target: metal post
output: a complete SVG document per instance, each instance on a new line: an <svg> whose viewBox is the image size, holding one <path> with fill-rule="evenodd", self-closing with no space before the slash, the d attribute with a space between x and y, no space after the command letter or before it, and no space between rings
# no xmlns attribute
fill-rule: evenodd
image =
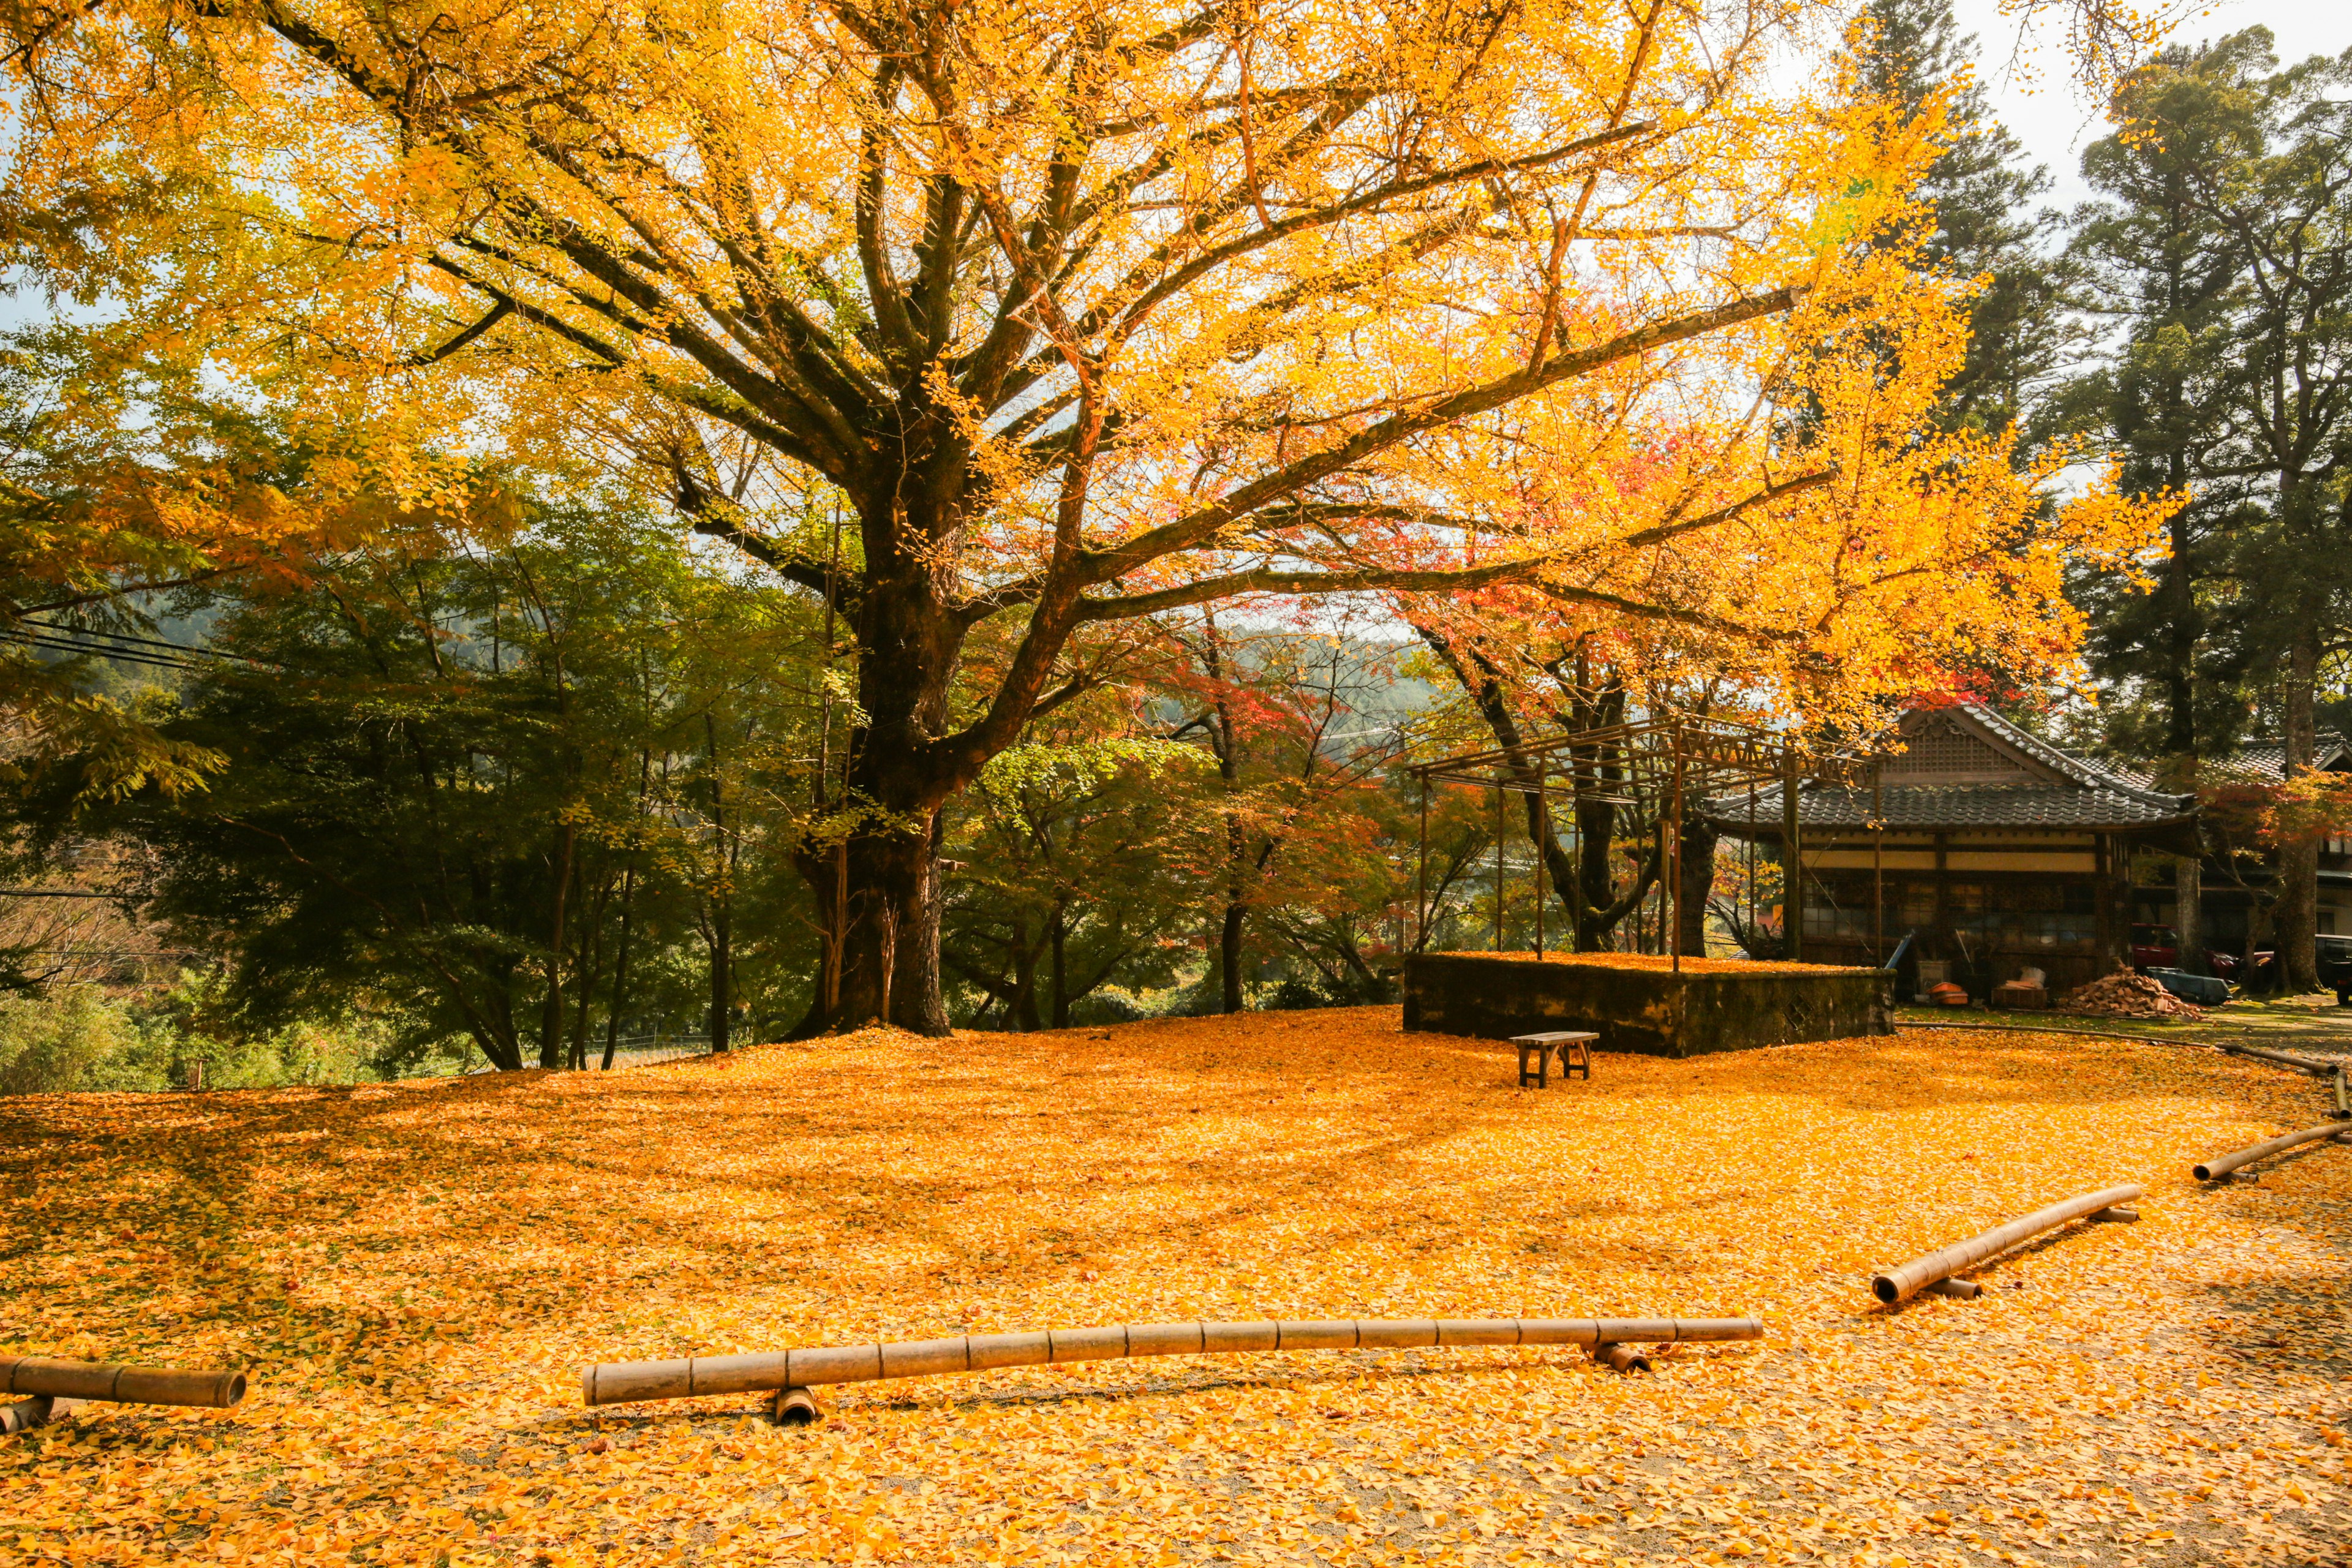
<svg viewBox="0 0 2352 1568"><path fill-rule="evenodd" d="M1496 786L1496 846L1494 931L1493 950L1499 952L1503 948L1504 889L1505 792L1498 777Z"/></svg>
<svg viewBox="0 0 2352 1568"><path fill-rule="evenodd" d="M1536 798L1537 834L1535 846L1534 889L1534 927L1535 954L1540 961L1545 952L1544 911L1548 892L1548 853L1549 847L1547 782L1539 768Z"/></svg>
<svg viewBox="0 0 2352 1568"><path fill-rule="evenodd" d="M1756 849L1759 835L1757 820L1757 790L1752 773L1748 787L1747 841L1745 847L1747 895L1748 899L1747 941L1743 945L1752 948L1752 939L1757 928L1759 908L1756 876L1757 861Z"/></svg>
<svg viewBox="0 0 2352 1568"><path fill-rule="evenodd" d="M1783 922L1784 926L1783 957L1790 962L1801 962L1803 884L1799 804L1799 757L1794 748L1784 751L1782 843L1784 864Z"/></svg>
<svg viewBox="0 0 2352 1568"><path fill-rule="evenodd" d="M1885 942L1883 857L1884 828L1882 776L1879 764L1874 759L1872 763L1873 780L1874 930L1874 951L1875 963L1883 966L1886 952Z"/></svg>
<svg viewBox="0 0 2352 1568"><path fill-rule="evenodd" d="M1672 972L1677 974L1681 973L1680 916L1683 912L1683 875L1681 834L1684 784L1684 763L1678 754L1675 762L1671 789L1669 864L1673 879L1661 900L1662 919L1670 921L1666 934L1672 957Z"/></svg>
<svg viewBox="0 0 2352 1568"><path fill-rule="evenodd" d="M1418 952L1426 945L1428 921L1428 825L1430 780L1425 773L1421 778L1418 881L1417 885L1414 952Z"/></svg>

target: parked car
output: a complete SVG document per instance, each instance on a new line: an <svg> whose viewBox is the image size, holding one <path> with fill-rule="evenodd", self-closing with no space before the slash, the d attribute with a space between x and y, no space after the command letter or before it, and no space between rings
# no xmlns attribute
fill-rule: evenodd
<svg viewBox="0 0 2352 1568"><path fill-rule="evenodd" d="M2165 924L2136 923L2131 928L2131 961L2135 969L2144 973L2158 968L2179 969L2179 937L2175 928ZM2259 992L2269 987L2275 974L2275 952L2259 950L2254 955L2254 969L2251 980L2241 973L2244 966L2242 954L2208 949L2207 964L2213 975Z"/></svg>
<svg viewBox="0 0 2352 1568"><path fill-rule="evenodd" d="M2322 986L2335 990L2338 1006L2352 1007L2352 936L2321 935L2316 938L2316 965Z"/></svg>
<svg viewBox="0 0 2352 1568"><path fill-rule="evenodd" d="M2135 923L2131 929L2130 958L2134 968L2143 972L2150 969L2178 967L2178 931L2170 925Z"/></svg>

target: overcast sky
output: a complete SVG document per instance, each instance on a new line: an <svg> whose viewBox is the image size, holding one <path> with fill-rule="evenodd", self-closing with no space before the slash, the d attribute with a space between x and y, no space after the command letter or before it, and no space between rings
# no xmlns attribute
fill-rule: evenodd
<svg viewBox="0 0 2352 1568"><path fill-rule="evenodd" d="M2062 35L2053 27L2026 37L2021 50L2018 25L2001 16L1999 0L1954 0L1963 32L1974 32L1979 39L1981 68L1992 107L2033 157L2047 166L2056 185L2049 200L2065 209L2091 195L2078 175L2082 151L2108 132L2101 108L2086 101L2070 81ZM2345 0L2222 0L2180 24L2171 35L2175 41L2190 44L2221 37L2256 25L2267 26L2274 35L2282 63L2316 54L2339 55L2352 45L2352 4Z"/></svg>

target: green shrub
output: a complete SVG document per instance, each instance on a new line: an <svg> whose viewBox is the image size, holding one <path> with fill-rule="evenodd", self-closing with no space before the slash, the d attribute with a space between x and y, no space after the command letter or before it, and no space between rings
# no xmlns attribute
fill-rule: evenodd
<svg viewBox="0 0 2352 1568"><path fill-rule="evenodd" d="M161 1032L143 1029L125 1007L94 986L76 984L43 994L0 997L0 1094L163 1089L168 1087L172 1062L171 1040Z"/></svg>
<svg viewBox="0 0 2352 1568"><path fill-rule="evenodd" d="M190 1063L203 1063L203 1085L211 1089L374 1081L407 1071L463 1072L472 1053L457 1041L422 1053L402 1047L404 1034L385 1020L361 1017L300 1022L261 1033L239 1033L215 1007L215 980L189 973L171 986L129 997L114 996L92 985L61 987L46 993L0 997L0 1095L57 1092L154 1091L184 1088Z"/></svg>

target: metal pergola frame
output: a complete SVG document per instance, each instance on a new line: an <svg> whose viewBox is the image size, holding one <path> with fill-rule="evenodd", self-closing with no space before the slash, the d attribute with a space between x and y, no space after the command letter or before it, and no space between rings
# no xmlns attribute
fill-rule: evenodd
<svg viewBox="0 0 2352 1568"><path fill-rule="evenodd" d="M1510 794L1537 797L1539 833L1549 840L1549 800L1598 801L1638 806L1645 795L1661 802L1661 921L1675 972L1680 973L1681 826L1687 796L1746 784L1749 795L1747 839L1752 890L1757 785L1774 782L1782 785L1784 956L1794 962L1801 956L1800 787L1806 782L1856 784L1866 775L1873 795L1874 926L1878 948L1884 949L1882 759L1852 747L1800 744L1776 731L1717 717L1664 711L1638 721L1533 738L1524 742L1412 764L1406 770L1421 783L1415 950L1425 943L1432 914L1428 892L1428 824L1430 787L1434 783L1461 784L1496 791L1495 949L1500 952L1504 927L1505 796ZM1548 846L1539 843L1536 860L1535 954L1543 957ZM1576 837L1579 887L1584 846L1580 830Z"/></svg>

